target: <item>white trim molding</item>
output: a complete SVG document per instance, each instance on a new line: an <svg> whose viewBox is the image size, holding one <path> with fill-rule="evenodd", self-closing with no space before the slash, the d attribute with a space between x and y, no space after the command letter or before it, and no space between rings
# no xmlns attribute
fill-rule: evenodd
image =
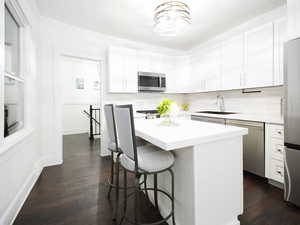
<svg viewBox="0 0 300 225"><path fill-rule="evenodd" d="M12 225L14 221L22 207L30 193L32 189L40 175L43 169L42 162L43 161L40 161L35 164L33 171L30 174L26 180L23 185L16 194L14 199L11 202L4 213L0 218L0 225Z"/></svg>

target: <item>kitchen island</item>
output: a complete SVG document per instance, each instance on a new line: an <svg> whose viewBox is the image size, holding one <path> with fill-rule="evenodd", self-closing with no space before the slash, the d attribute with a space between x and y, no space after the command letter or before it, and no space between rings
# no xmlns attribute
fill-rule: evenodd
<svg viewBox="0 0 300 225"><path fill-rule="evenodd" d="M142 119L135 119L135 125L136 135L157 146L164 150L173 152L176 160L173 169L175 176L175 216L177 225L239 225L238 216L243 213L243 186L242 137L247 134L247 129L202 122L185 119L176 119L176 124L172 126L168 126L162 125L164 119L154 119L150 120ZM168 172L158 175L158 186L164 190L170 191L170 178ZM168 215L170 208L170 201L159 195L159 208L162 215ZM150 176L148 183L150 187L153 183ZM149 192L151 201L154 197Z"/></svg>

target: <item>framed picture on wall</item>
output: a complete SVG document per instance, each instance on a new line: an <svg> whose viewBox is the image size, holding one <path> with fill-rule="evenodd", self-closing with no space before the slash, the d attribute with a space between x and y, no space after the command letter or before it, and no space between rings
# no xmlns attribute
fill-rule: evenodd
<svg viewBox="0 0 300 225"><path fill-rule="evenodd" d="M84 78L76 78L76 89L82 89L80 90L84 89Z"/></svg>
<svg viewBox="0 0 300 225"><path fill-rule="evenodd" d="M94 90L99 91L100 89L100 81L94 81Z"/></svg>

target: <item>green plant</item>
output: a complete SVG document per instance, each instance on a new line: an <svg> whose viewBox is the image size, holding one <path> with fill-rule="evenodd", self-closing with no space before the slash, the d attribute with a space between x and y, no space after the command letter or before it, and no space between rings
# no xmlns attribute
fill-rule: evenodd
<svg viewBox="0 0 300 225"><path fill-rule="evenodd" d="M184 103L183 105L182 103L182 110L184 111L188 111L189 109L189 104L188 103Z"/></svg>
<svg viewBox="0 0 300 225"><path fill-rule="evenodd" d="M164 99L158 106L157 108L158 112L160 115L164 115L168 113L169 113L169 112L171 108L171 105L175 102L169 99Z"/></svg>

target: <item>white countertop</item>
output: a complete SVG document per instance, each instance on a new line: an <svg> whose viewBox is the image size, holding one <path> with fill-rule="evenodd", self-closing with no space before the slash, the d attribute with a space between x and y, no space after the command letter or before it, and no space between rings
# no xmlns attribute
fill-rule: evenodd
<svg viewBox="0 0 300 225"><path fill-rule="evenodd" d="M243 128L222 125L210 123L188 120L190 119L186 119L176 118L174 121L178 124L173 126L168 126L162 125L163 119L145 119L135 118L135 129L136 135L165 150L172 150L192 146L224 139L233 137L238 136L246 135L248 133L247 129Z"/></svg>
<svg viewBox="0 0 300 225"><path fill-rule="evenodd" d="M230 119L239 120L252 121L268 123L274 124L278 124L283 125L284 123L283 118L281 117L277 117L266 115L248 114L239 113L235 114L223 115L216 114L202 113L191 113L191 115L197 116L201 116L215 118L219 118Z"/></svg>

